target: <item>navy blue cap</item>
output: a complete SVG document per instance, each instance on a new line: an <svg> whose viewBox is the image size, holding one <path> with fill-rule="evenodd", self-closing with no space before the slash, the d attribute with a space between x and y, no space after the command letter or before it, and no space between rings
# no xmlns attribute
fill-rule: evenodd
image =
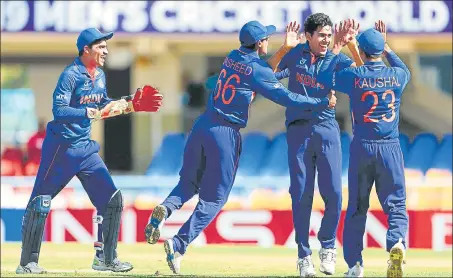
<svg viewBox="0 0 453 278"><path fill-rule="evenodd" d="M239 39L241 43L241 45L246 46L252 45L261 40L271 35L276 32L276 27L273 25L265 26L260 23L257 21L251 21L247 23L241 28L239 35Z"/></svg>
<svg viewBox="0 0 453 278"><path fill-rule="evenodd" d="M373 28L371 28L366 30L357 36L358 47L364 51L366 53L370 55L380 55L384 51L385 43L383 35L380 32Z"/></svg>
<svg viewBox="0 0 453 278"><path fill-rule="evenodd" d="M86 46L92 43L97 40L103 39L108 40L112 38L113 34L113 32L105 33L100 32L97 28L87 28L80 33L76 44L79 52L83 50L85 45Z"/></svg>

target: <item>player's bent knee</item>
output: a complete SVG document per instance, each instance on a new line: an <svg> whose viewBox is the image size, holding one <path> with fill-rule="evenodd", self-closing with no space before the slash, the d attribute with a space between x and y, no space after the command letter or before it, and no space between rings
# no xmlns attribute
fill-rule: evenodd
<svg viewBox="0 0 453 278"><path fill-rule="evenodd" d="M123 208L124 205L123 198L121 191L119 189L117 190L116 190L110 199L109 204L108 202L108 207L117 208Z"/></svg>
<svg viewBox="0 0 453 278"><path fill-rule="evenodd" d="M51 203L52 197L49 195L39 195L37 196L31 200L27 206L27 210L30 209L30 210L42 213L48 213L50 210Z"/></svg>

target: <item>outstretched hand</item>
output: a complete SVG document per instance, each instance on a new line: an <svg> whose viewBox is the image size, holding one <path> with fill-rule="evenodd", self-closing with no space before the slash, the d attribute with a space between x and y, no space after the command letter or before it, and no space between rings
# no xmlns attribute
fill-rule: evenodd
<svg viewBox="0 0 453 278"><path fill-rule="evenodd" d="M348 19L349 24L348 35L348 40L351 41L355 40L357 35L358 35L359 29L360 27L360 23L354 19Z"/></svg>
<svg viewBox="0 0 453 278"><path fill-rule="evenodd" d="M302 41L304 37L303 34L298 34L298 33L300 29L300 25L299 23L298 25L296 21L289 23L286 28L286 35L284 45L287 49L291 49L298 45Z"/></svg>
<svg viewBox="0 0 453 278"><path fill-rule="evenodd" d="M380 32L383 36L384 37L384 41L387 42L386 37L387 33L386 24L381 20L379 20L375 22L375 29Z"/></svg>
<svg viewBox="0 0 453 278"><path fill-rule="evenodd" d="M355 39L355 37L358 33L359 28L360 24L353 19L348 19L340 22L339 24L335 24L335 26L334 43L338 46L342 47L344 46L351 41Z"/></svg>

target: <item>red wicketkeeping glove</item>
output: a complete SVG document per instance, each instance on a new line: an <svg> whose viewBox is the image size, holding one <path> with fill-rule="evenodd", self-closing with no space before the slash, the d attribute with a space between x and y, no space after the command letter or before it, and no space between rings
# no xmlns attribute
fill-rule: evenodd
<svg viewBox="0 0 453 278"><path fill-rule="evenodd" d="M141 88L137 89L136 94L132 95L125 98L128 103L128 108L124 112L125 114L133 112L157 112L162 105L163 94L162 96L157 89L149 85L146 85Z"/></svg>

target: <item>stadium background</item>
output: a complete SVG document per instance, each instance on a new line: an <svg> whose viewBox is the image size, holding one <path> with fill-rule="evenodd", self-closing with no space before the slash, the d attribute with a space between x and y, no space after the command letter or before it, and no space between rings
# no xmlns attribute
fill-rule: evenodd
<svg viewBox="0 0 453 278"><path fill-rule="evenodd" d="M367 1L313 2L248 2L216 1L194 2L153 1L145 2L89 1L1 1L1 136L2 158L1 197L1 242L20 242L21 219L33 185L37 162L27 151L27 141L37 130L38 122L51 120L52 94L61 70L77 56L75 42L79 31L88 27L96 27L103 31L116 31L113 39L108 42L109 54L106 70L108 95L115 98L131 93L138 87L147 83L159 87L165 96L164 109L154 114L137 113L95 123L91 135L102 147L101 154L112 173L117 186L124 192L126 203L120 237L125 244L144 241L143 230L152 207L160 202L177 182L185 138L193 120L203 109L208 92L203 86L208 76L218 71L225 56L230 50L238 47L237 31L248 20L258 19L264 23L276 25L280 33L270 40L271 53L282 44L284 27L291 20L302 22L309 13L326 12L334 22L350 17L359 19L362 30L373 26L374 20L383 19L389 28L388 42L408 65L412 73L412 79L403 96L400 129L405 161L410 227L408 238L409 248L425 248L437 251L452 249L452 83L452 1L402 2ZM212 243L244 243L267 247L277 245L295 248L291 219L284 121L284 109L258 96L252 105L249 126L242 131L244 144L238 175L229 202L221 213L194 244L201 246ZM93 207L76 178L52 201L52 211L48 219L44 240L59 243L70 241L93 243L96 228L92 221ZM374 191L371 198L365 242L368 247L385 247L386 220ZM347 165L351 128L348 99L339 93L337 116L342 132L343 166L343 209L347 204ZM172 236L190 214L190 210L196 202L196 197L169 221L163 237ZM323 205L320 195L316 194L311 222L312 247L317 248L316 232L319 228ZM338 247L342 240L340 223ZM35 140L36 145L39 150L40 140Z"/></svg>

